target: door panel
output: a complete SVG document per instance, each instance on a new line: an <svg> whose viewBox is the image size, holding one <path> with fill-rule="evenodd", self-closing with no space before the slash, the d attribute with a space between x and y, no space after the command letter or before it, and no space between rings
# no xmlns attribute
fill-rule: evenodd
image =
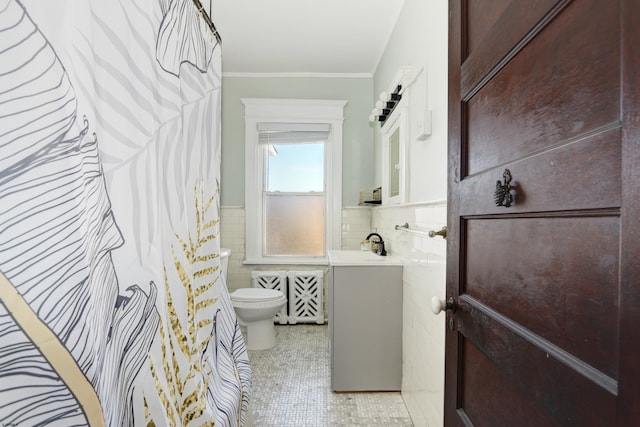
<svg viewBox="0 0 640 427"><path fill-rule="evenodd" d="M461 358L462 372L466 395L471 396L481 394L484 399L461 399L462 409L459 415L467 420L474 420L477 426L487 426L506 425L511 422L513 426L525 427L560 426L558 422L538 408L532 411L531 399L526 390L510 381L508 377L502 375L496 364L489 359L468 340L464 340L461 345L463 349ZM541 415L534 418L529 415L534 412ZM506 406L509 410L505 411Z"/></svg>
<svg viewBox="0 0 640 427"><path fill-rule="evenodd" d="M467 216L488 213L505 213L505 208L496 206L493 198L496 181L503 181L503 170L508 167L513 179L512 184L515 202L508 212L549 211L587 209L601 209L621 206L621 135L619 127L605 131L578 141L572 141L534 156L525 157L479 174L468 176L460 186L460 213Z"/></svg>
<svg viewBox="0 0 640 427"><path fill-rule="evenodd" d="M469 52L473 52L476 48L478 43L482 42L486 34L500 17L509 4L511 0L479 0L466 3L468 10L467 15L473 18L468 22L467 29L468 33L467 38L467 48Z"/></svg>
<svg viewBox="0 0 640 427"><path fill-rule="evenodd" d="M568 0L538 0L534 2L524 2L508 1L506 5L501 1L483 0L481 5L474 7L475 1L461 1L460 9L465 19L465 38L459 38L465 45L465 50L461 51L465 60L461 66L463 70L463 74L460 79L463 89L462 93L467 94L471 92L470 88L477 87L508 61L518 48L523 46L532 37L567 4ZM496 21L493 26L482 25L480 30L473 31L476 22L487 22ZM490 19L485 18L484 15L490 15ZM501 12L500 17L494 17ZM512 25L515 21L519 25Z"/></svg>
<svg viewBox="0 0 640 427"><path fill-rule="evenodd" d="M640 3L632 0L573 0L500 1L450 0L449 63L449 162L447 295L456 301L456 310L447 312L445 404L445 425L508 426L619 426L640 425L640 219L640 54ZM509 168L514 202L511 207L495 206L494 191Z"/></svg>
<svg viewBox="0 0 640 427"><path fill-rule="evenodd" d="M549 148L568 140L577 140L603 128L620 123L620 107L619 90L620 86L619 47L619 11L614 2L590 1L581 0L570 5L507 63L497 74L466 102L468 137L468 174L474 174L487 169ZM594 25L590 25L591 13L599 17ZM572 20L573 15L582 18ZM465 100L468 95L462 92Z"/></svg>
<svg viewBox="0 0 640 427"><path fill-rule="evenodd" d="M618 314L619 216L488 219L464 221L465 273L460 285L461 291L526 328L532 333L553 343L617 382Z"/></svg>
<svg viewBox="0 0 640 427"><path fill-rule="evenodd" d="M495 321L495 313L477 303L470 301L463 313L457 314L462 336L478 336L475 342L467 338L462 341L461 379L465 386L458 413L463 414L477 427L516 426L610 426L615 418L616 396L609 391L613 385L593 371L583 368L578 361L547 342L513 333L513 326L505 320L505 324ZM495 410L490 410L484 403L495 401ZM491 328L482 327L488 323L492 324ZM513 356L527 354L526 358ZM447 419L445 425L454 425Z"/></svg>

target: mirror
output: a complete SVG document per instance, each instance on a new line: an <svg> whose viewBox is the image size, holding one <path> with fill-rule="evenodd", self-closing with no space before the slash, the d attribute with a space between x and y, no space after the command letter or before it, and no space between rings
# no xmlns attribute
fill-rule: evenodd
<svg viewBox="0 0 640 427"><path fill-rule="evenodd" d="M396 108L382 128L382 177L383 181L382 188L382 200L383 204L397 204L404 203L405 199L405 178L406 174L405 157L405 152L407 133L407 127L408 113L406 108Z"/></svg>
<svg viewBox="0 0 640 427"><path fill-rule="evenodd" d="M389 197L397 197L400 193L400 135L400 129L396 128L389 138L389 154L388 158L389 178L388 182L389 188Z"/></svg>

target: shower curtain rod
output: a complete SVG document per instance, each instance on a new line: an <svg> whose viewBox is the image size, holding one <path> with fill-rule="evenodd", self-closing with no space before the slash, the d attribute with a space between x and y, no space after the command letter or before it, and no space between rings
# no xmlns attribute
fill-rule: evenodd
<svg viewBox="0 0 640 427"><path fill-rule="evenodd" d="M193 0L193 4L194 3L199 13L200 13L212 32L219 44L222 42L221 37L209 15L205 10L200 0ZM208 11L211 12L211 9Z"/></svg>

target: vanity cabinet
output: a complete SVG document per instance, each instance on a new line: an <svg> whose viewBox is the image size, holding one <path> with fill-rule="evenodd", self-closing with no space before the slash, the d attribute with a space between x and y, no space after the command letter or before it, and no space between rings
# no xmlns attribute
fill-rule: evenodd
<svg viewBox="0 0 640 427"><path fill-rule="evenodd" d="M330 255L329 290L329 340L331 387L333 391L397 391L401 390L402 370L402 265L399 259L391 256L383 257L367 252L362 253L367 259L363 261L357 261L358 251L331 251ZM349 252L355 252L345 257L339 257Z"/></svg>

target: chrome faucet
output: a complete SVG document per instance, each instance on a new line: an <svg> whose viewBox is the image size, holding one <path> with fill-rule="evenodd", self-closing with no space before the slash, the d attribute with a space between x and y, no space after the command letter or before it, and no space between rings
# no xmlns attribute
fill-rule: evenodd
<svg viewBox="0 0 640 427"><path fill-rule="evenodd" d="M373 243L377 243L377 248L376 253L381 256L386 256L387 254L385 247L384 242L381 236L377 233L370 233L366 238L366 240L368 240L373 236L377 236L379 240L377 241L371 242Z"/></svg>

